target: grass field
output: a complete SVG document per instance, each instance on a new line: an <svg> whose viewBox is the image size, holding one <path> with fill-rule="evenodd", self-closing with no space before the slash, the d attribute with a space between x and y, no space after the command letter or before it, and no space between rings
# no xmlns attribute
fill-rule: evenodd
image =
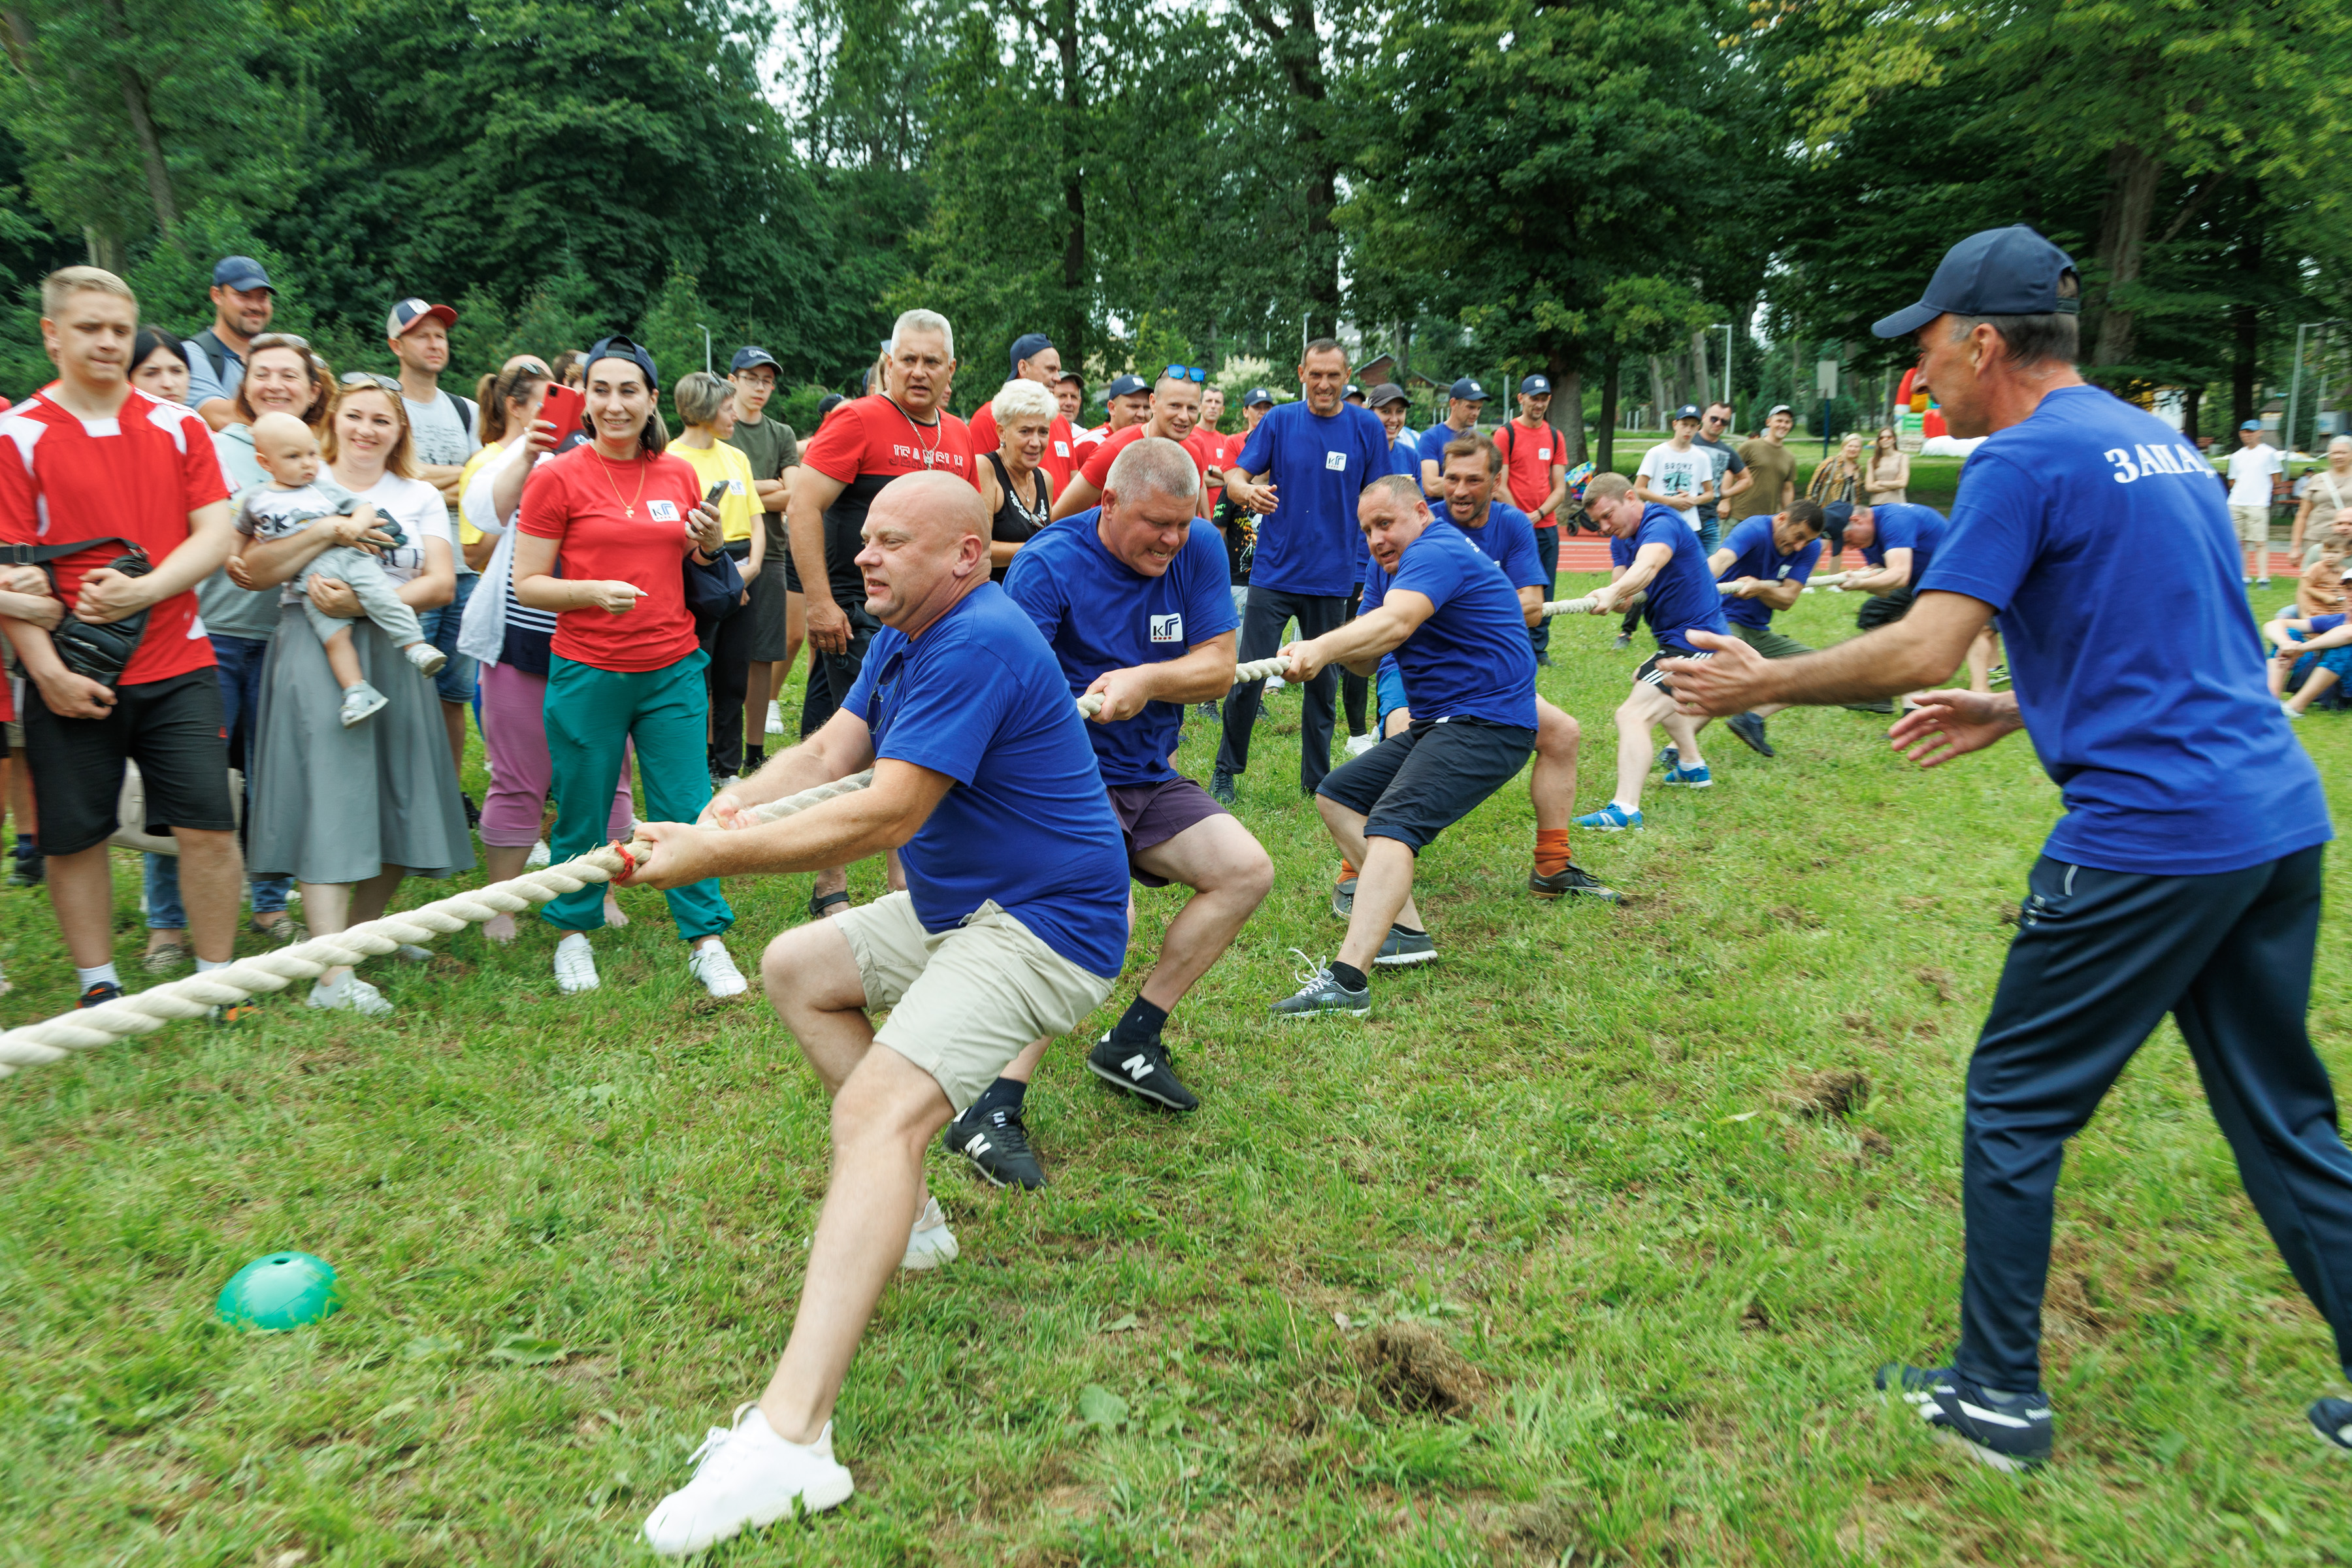
<svg viewBox="0 0 2352 1568"><path fill-rule="evenodd" d="M2301 1406L2336 1379L2331 1342L2262 1234L2168 1025L2076 1144L2063 1189L2047 1339L2059 1463L2023 1482L1969 1464L1869 1391L1874 1363L1947 1353L1957 1311L1958 1086L2025 875L2057 805L2022 740L1931 774L1909 773L1862 715L1806 711L1774 721L1777 762L1718 739L1711 793L1652 792L1649 832L1580 843L1580 858L1635 896L1622 910L1541 906L1522 892L1531 825L1524 790L1508 790L1424 857L1421 892L1444 962L1377 984L1372 1018L1273 1027L1263 1009L1339 936L1325 903L1332 859L1296 781L1297 698L1271 702L1241 805L1281 869L1275 895L1170 1026L1179 1066L1207 1102L1181 1123L1113 1099L1058 1047L1029 1102L1051 1189L1000 1194L935 1154L930 1179L963 1244L959 1264L890 1289L839 1408L836 1441L861 1489L842 1511L712 1552L739 1564L2345 1563L2347 1483L2304 1428ZM644 1561L636 1528L710 1425L758 1389L782 1343L825 1172L824 1105L765 1005L703 1004L652 894L627 893L635 924L601 941L604 991L559 998L543 927L503 951L460 933L430 967L372 966L400 1013L373 1024L274 1001L247 1026L186 1026L0 1082L0 1564L592 1564ZM214 1293L242 1262L285 1247L333 1259L351 1289L341 1315L289 1335L236 1336L210 1321ZM1601 622L1561 622L1544 689L1587 724L1586 809L1607 797L1612 711L1633 664ZM65 1008L71 977L37 892L0 896L10 1022ZM2352 1071L2352 986L2339 906L2324 934L2314 1026L2338 1073ZM802 912L805 878L732 884L741 959ZM1096 1026L1126 1003L1177 898L1141 892L1131 970ZM1854 601L1816 595L1785 619L1808 641L1847 635ZM2343 719L2315 714L2301 731L2332 775L2352 756ZM135 876L123 858L121 952L136 953ZM1213 739L1195 724L1184 761L1205 777Z"/></svg>

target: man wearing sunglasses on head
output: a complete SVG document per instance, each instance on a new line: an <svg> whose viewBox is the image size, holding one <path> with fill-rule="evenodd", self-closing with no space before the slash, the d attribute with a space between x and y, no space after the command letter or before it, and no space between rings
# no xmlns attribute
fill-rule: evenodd
<svg viewBox="0 0 2352 1568"><path fill-rule="evenodd" d="M1199 497L1206 496L1207 463L1190 440L1199 425L1205 372L1200 368L1169 363L1152 387L1147 420L1115 433L1090 448L1077 473L1060 492L1052 510L1051 518L1057 521L1098 505L1104 493L1110 466L1120 452L1145 437L1163 437L1178 444L1192 456L1202 480ZM1199 515L1207 515L1206 508L1195 499Z"/></svg>

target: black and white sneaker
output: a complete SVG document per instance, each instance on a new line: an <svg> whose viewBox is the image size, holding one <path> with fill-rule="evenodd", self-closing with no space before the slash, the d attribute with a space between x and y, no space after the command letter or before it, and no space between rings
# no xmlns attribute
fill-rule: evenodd
<svg viewBox="0 0 2352 1568"><path fill-rule="evenodd" d="M1196 1110L1200 1100L1173 1073L1169 1052L1162 1041L1156 1039L1137 1046L1116 1043L1113 1031L1106 1031L1089 1053L1087 1064L1090 1071L1116 1088L1178 1112Z"/></svg>
<svg viewBox="0 0 2352 1568"><path fill-rule="evenodd" d="M1567 896L1589 897L1611 904L1622 902L1622 894L1602 884L1572 862L1560 871L1548 876L1530 871L1528 886L1530 891L1539 898L1555 900Z"/></svg>
<svg viewBox="0 0 2352 1568"><path fill-rule="evenodd" d="M1392 925L1374 960L1375 964L1384 968L1413 966L1433 962L1438 955L1433 941L1427 931L1412 931L1399 925Z"/></svg>
<svg viewBox="0 0 2352 1568"><path fill-rule="evenodd" d="M1350 989L1339 984L1327 964L1302 978L1299 989L1292 995L1274 1004L1269 1011L1278 1018L1299 1018L1328 1015L1341 1015L1358 1017L1367 1016L1370 1011L1369 985L1361 989Z"/></svg>
<svg viewBox="0 0 2352 1568"><path fill-rule="evenodd" d="M1879 1390L1898 1394L1939 1436L1960 1446L1980 1462L2005 1472L2019 1473L2046 1465L2052 1453L2052 1412L2042 1393L1996 1393L1961 1377L1953 1368L1926 1369L1890 1363L1878 1370L1874 1381Z"/></svg>
<svg viewBox="0 0 2352 1568"><path fill-rule="evenodd" d="M946 1149L967 1159L982 1176L998 1188L1017 1185L1025 1190L1043 1189L1048 1181L1030 1145L1020 1110L1003 1106L982 1112L975 1105L954 1119L945 1130L941 1138Z"/></svg>
<svg viewBox="0 0 2352 1568"><path fill-rule="evenodd" d="M2308 1407L2307 1415L2315 1433L2331 1450L2339 1455L2352 1457L2352 1401L2335 1397L2323 1397Z"/></svg>

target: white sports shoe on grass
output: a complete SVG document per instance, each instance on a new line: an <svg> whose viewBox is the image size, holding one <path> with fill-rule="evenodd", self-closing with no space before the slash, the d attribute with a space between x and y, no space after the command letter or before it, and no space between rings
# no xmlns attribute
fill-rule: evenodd
<svg viewBox="0 0 2352 1568"><path fill-rule="evenodd" d="M526 869L535 869L546 868L551 861L551 847L545 839L536 840L524 863Z"/></svg>
<svg viewBox="0 0 2352 1568"><path fill-rule="evenodd" d="M327 1010L350 1010L365 1016L377 1017L392 1015L394 1007L375 986L349 973L333 985L317 984L306 999L308 1006Z"/></svg>
<svg viewBox="0 0 2352 1568"><path fill-rule="evenodd" d="M935 1197L927 1197L926 1205L915 1222L902 1260L901 1268L919 1270L933 1268L956 1259L961 1250Z"/></svg>
<svg viewBox="0 0 2352 1568"><path fill-rule="evenodd" d="M749 987L721 942L712 942L694 947L689 952L688 970L713 998L725 999L742 994Z"/></svg>
<svg viewBox="0 0 2352 1568"><path fill-rule="evenodd" d="M566 995L597 989L601 984L589 942L584 935L575 932L567 935L560 941L553 957L553 967L560 989Z"/></svg>
<svg viewBox="0 0 2352 1568"><path fill-rule="evenodd" d="M1346 749L1351 756L1360 756L1370 751L1380 743L1380 738L1376 733L1368 732L1364 734L1349 737L1346 742Z"/></svg>
<svg viewBox="0 0 2352 1568"><path fill-rule="evenodd" d="M779 701L772 699L767 705L764 729L767 734L779 735L784 733L783 721Z"/></svg>
<svg viewBox="0 0 2352 1568"><path fill-rule="evenodd" d="M754 1403L739 1407L732 1428L712 1428L692 1458L698 1468L687 1486L665 1497L647 1516L644 1536L656 1552L674 1557L701 1551L750 1529L762 1528L800 1510L812 1514L838 1506L854 1493L851 1473L833 1458L829 1422L813 1444L794 1444L776 1436Z"/></svg>

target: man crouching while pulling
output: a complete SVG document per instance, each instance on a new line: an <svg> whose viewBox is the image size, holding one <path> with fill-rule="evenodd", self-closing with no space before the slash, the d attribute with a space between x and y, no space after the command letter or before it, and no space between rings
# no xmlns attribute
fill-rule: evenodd
<svg viewBox="0 0 2352 1568"><path fill-rule="evenodd" d="M762 959L765 992L832 1096L832 1170L789 1342L764 1394L706 1445L693 1479L657 1505L645 1525L647 1541L662 1553L686 1554L793 1512L836 1507L853 1491L851 1474L832 1458L830 1416L863 1330L895 1268L929 1267L955 1257L955 1242L921 1174L927 1142L1033 1040L1070 1032L1110 994L1127 943L1128 860L1085 728L1055 657L1029 618L990 579L989 521L969 481L929 472L894 479L874 500L858 557L869 612L884 624L845 701L819 731L711 803L704 823L641 825L653 852L628 881L664 889L717 876L793 873L855 863L887 849L900 848L908 890L780 934ZM772 822L753 823L747 809L871 767L873 784ZM866 1009L891 1010L877 1035Z"/></svg>

